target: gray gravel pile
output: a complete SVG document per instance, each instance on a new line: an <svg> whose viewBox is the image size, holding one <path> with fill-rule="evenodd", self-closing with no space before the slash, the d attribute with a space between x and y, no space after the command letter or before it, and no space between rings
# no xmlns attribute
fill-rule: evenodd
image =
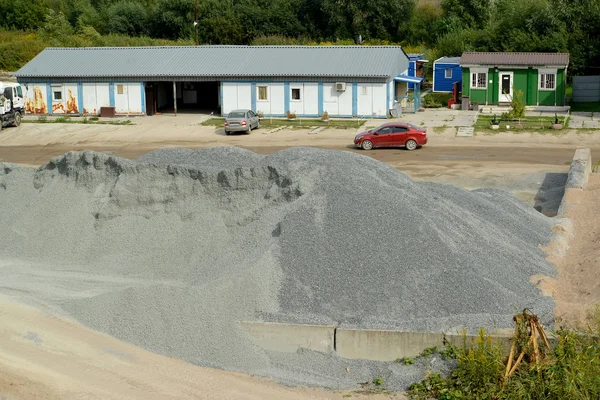
<svg viewBox="0 0 600 400"><path fill-rule="evenodd" d="M452 186L415 182L400 172L371 158L344 152L297 148L262 156L236 148L215 148L202 150L168 149L150 153L135 162L94 152L68 153L35 170L0 164L0 258L4 291L40 298L88 326L150 350L199 364L273 377L285 382L347 389L381 374L387 376L392 388L401 388L422 376L427 367L423 362L411 368L392 363L342 360L334 356L305 351L298 354L270 353L255 346L237 322L247 320L332 324L368 328L451 331L510 327L513 312L528 307L549 323L554 303L528 282L532 275L555 275L539 245L550 241L552 221L503 191L493 190L465 191Z"/></svg>

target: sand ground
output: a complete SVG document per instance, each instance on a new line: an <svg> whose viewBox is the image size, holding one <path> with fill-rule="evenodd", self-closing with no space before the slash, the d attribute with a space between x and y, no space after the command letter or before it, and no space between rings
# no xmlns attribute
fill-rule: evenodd
<svg viewBox="0 0 600 400"><path fill-rule="evenodd" d="M137 347L84 327L72 321L58 318L40 309L18 303L6 296L0 296L0 317L3 325L0 331L0 399L13 400L39 399L48 400L88 399L117 400L142 399L146 400L205 399L217 400L236 399L277 400L342 399L344 395L351 394L353 398L365 398L362 394L350 392L329 392L325 390L290 388L280 386L266 379L230 372L194 366L185 362L154 354ZM368 396L371 399L384 399L390 396ZM403 395L395 395L394 399L404 399Z"/></svg>
<svg viewBox="0 0 600 400"><path fill-rule="evenodd" d="M557 280L551 283L551 290L556 303L555 314L557 318L557 327L566 326L585 326L588 313L592 311L595 306L600 305L600 213L598 213L598 205L600 201L600 174L590 174L590 179L586 189L575 194L576 204L569 209L568 216L574 223L574 237L564 258L552 260L557 267L559 275Z"/></svg>

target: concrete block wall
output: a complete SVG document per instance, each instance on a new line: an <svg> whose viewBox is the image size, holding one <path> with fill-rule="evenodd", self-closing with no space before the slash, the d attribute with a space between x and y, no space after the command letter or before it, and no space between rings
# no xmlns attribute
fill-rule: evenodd
<svg viewBox="0 0 600 400"><path fill-rule="evenodd" d="M589 180L589 176L592 171L592 160L591 151L588 147L576 150L569 170L564 194L556 217L556 221L553 227L553 237L547 248L547 252L552 256L560 258L564 257L574 236L574 226L572 221L569 217L569 209L578 202L579 195L578 193L585 189Z"/></svg>
<svg viewBox="0 0 600 400"><path fill-rule="evenodd" d="M442 333L426 332L407 332L401 331L337 328L333 326L306 325L258 322L240 322L242 328L247 332L254 343L266 350L289 353L295 353L302 348L327 353L335 352L339 357L350 359L364 359L380 361L393 361L398 358L419 356L426 348L441 347L444 343L448 343L469 348L478 344L478 336L470 335L446 335ZM510 351L511 336L493 335L502 345L506 355Z"/></svg>

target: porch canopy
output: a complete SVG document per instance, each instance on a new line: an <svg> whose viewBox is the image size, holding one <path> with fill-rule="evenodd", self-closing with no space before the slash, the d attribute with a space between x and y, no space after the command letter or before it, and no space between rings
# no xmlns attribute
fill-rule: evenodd
<svg viewBox="0 0 600 400"><path fill-rule="evenodd" d="M414 90L411 95L409 92L406 96L397 96L395 101L402 104L402 108L404 112L417 112L420 108L421 104L420 99L420 85L424 78L420 77L416 77L400 74L395 77L393 81L400 82L413 83Z"/></svg>

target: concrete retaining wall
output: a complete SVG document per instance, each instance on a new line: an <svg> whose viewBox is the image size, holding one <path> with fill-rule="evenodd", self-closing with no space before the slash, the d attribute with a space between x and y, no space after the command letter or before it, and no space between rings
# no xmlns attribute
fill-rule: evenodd
<svg viewBox="0 0 600 400"><path fill-rule="evenodd" d="M336 333L336 352L340 357L352 359L365 359L381 361L392 361L398 358L419 356L426 348L441 347L446 342L457 346L470 348L477 344L479 337L470 335L446 335L442 333L422 332L408 332L385 330L370 330L337 328ZM498 336L493 336L501 343L507 355L510 350L511 336Z"/></svg>
<svg viewBox="0 0 600 400"><path fill-rule="evenodd" d="M327 353L335 352L340 357L350 359L364 359L382 361L390 361L405 357L415 357L423 353L426 348L441 347L445 342L469 348L477 344L478 336L466 335L446 335L442 333L422 332L408 332L398 331L337 328L333 326L304 325L277 323L249 322L240 322L241 326L249 335L255 344L267 350L280 352L295 353L301 348ZM510 348L510 336L494 335L502 344L507 355Z"/></svg>
<svg viewBox="0 0 600 400"><path fill-rule="evenodd" d="M295 353L301 348L327 353L334 351L334 338L335 326L303 325L260 322L240 322L241 327L247 332L255 344L267 350L290 353Z"/></svg>
<svg viewBox="0 0 600 400"><path fill-rule="evenodd" d="M574 235L573 221L569 217L569 209L578 202L579 194L587 185L592 169L592 163L591 150L587 148L576 150L570 167L563 197L557 215L556 223L553 228L553 238L547 249L549 254L560 258L565 256Z"/></svg>

